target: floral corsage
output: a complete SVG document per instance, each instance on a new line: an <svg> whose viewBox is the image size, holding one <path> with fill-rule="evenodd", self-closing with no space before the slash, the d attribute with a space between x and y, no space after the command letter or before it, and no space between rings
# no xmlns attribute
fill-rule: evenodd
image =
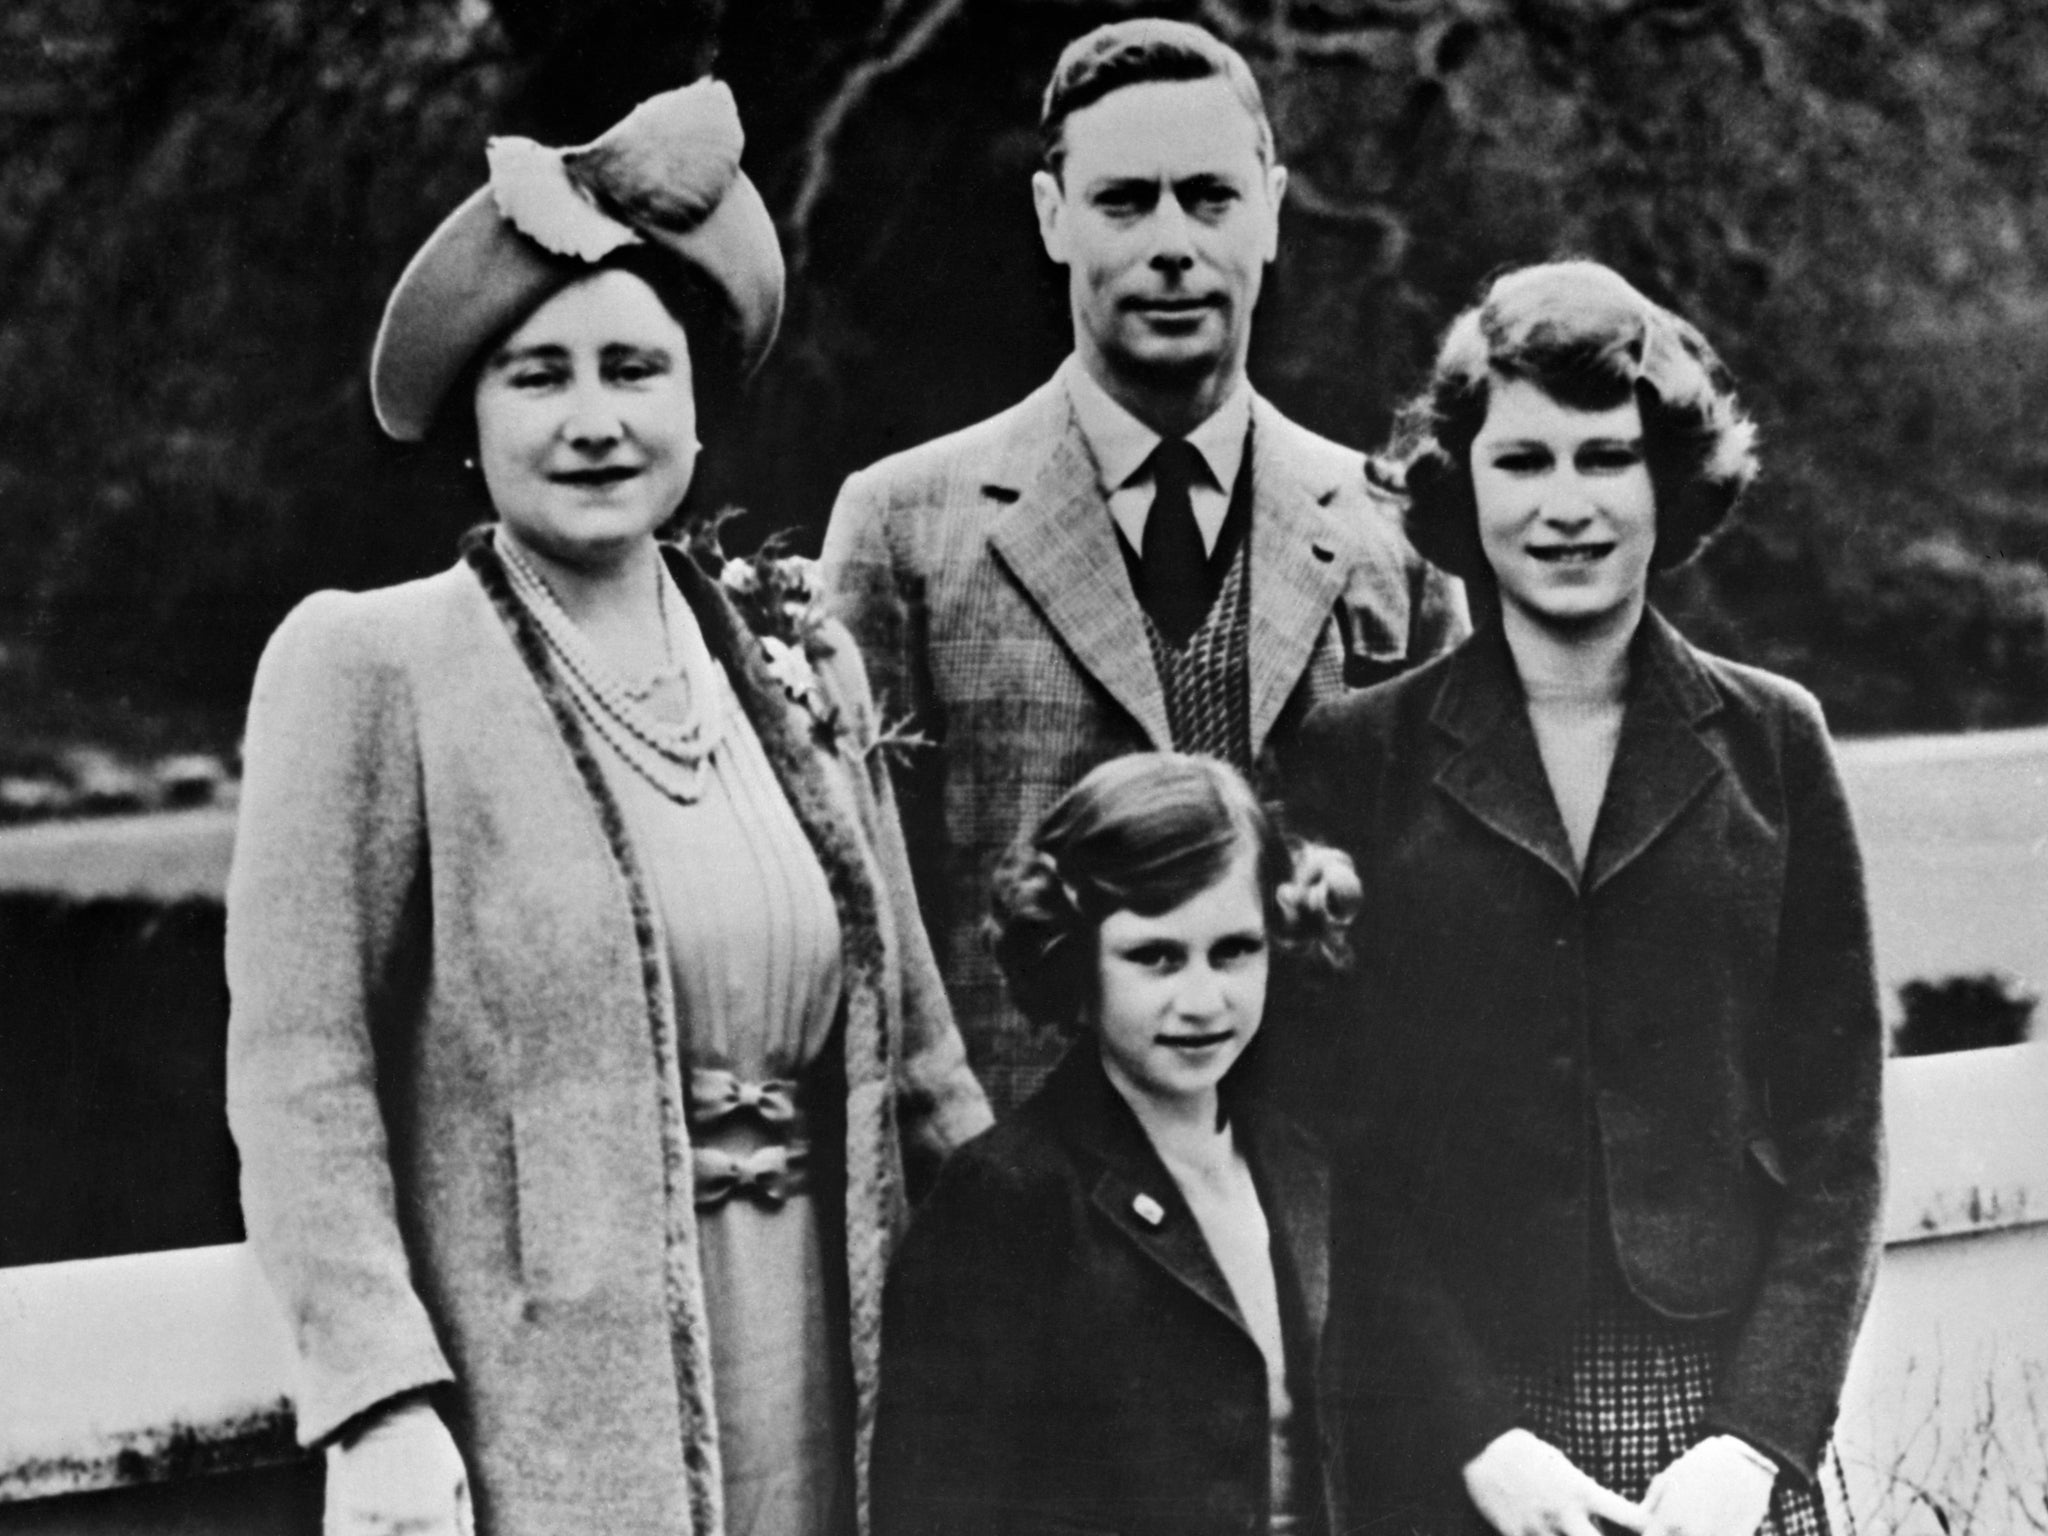
<svg viewBox="0 0 2048 1536"><path fill-rule="evenodd" d="M790 701L807 713L814 742L825 751L836 751L849 726L841 712L825 695L814 663L834 653L825 629L827 620L816 560L783 552L787 540L781 533L771 535L751 558L728 556L722 549L721 528L739 512L731 507L693 526L686 541L691 555L716 578L762 646L766 669Z"/></svg>
<svg viewBox="0 0 2048 1536"><path fill-rule="evenodd" d="M809 715L813 740L826 752L835 752L847 736L860 734L823 692L814 663L834 654L818 562L786 551L787 535L779 531L766 538L751 558L726 556L721 543L722 526L741 513L738 508L728 508L695 524L686 535L686 548L701 567L714 575L762 645L767 670L789 699ZM928 744L924 736L898 725L870 721L865 739L857 743L862 756L907 753Z"/></svg>

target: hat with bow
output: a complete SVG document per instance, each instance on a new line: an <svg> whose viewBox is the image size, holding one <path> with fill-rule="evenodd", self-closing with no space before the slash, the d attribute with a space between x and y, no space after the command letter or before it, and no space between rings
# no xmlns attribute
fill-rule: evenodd
<svg viewBox="0 0 2048 1536"><path fill-rule="evenodd" d="M710 280L733 310L743 371L751 373L769 348L780 322L785 268L772 221L760 194L738 165L744 138L730 87L708 78L648 99L598 139L579 147L556 150L521 137L495 137L488 144L489 181L445 219L407 265L388 299L370 360L371 396L378 422L392 438L414 442L425 436L443 397L480 348L614 252L639 243L671 253Z"/></svg>

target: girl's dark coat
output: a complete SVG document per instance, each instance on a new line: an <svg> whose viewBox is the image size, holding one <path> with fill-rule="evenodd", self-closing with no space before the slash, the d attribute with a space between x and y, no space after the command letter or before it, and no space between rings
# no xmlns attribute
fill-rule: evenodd
<svg viewBox="0 0 2048 1536"><path fill-rule="evenodd" d="M1739 1433L1809 1478L1829 1430L1871 1277L1881 1196L1881 1032L1859 854L1817 704L1796 684L1700 653L1650 611L1634 643L1622 735L1583 877L1578 874L1542 766L1512 658L1497 623L1421 671L1315 714L1291 779L1297 819L1352 852L1367 888L1352 1016L1331 1030L1351 1059L1329 1078L1351 1151L1340 1163L1340 1248L1357 1239L1340 1325L1356 1329L1351 1385L1364 1395L1357 1455L1385 1471L1404 1441L1440 1484L1516 1416L1496 1366L1505 1353L1568 1335L1599 1248L1610 1243L1628 1288L1669 1318L1723 1320L1727 1351L1709 1426Z"/></svg>
<svg viewBox="0 0 2048 1536"><path fill-rule="evenodd" d="M1042 1090L1012 1117L956 1154L915 1219L891 1276L885 1304L883 1383L873 1464L877 1536L1016 1536L1037 1532L1239 1536L1268 1529L1270 1461L1266 1364L1186 1203L1133 1114L1105 1077L1092 1041L1073 1047ZM1317 1422L1316 1385L1327 1292L1327 1169L1316 1144L1294 1124L1251 1105L1235 1117L1271 1229L1296 1411ZM1302 1468L1327 1510L1336 1492L1317 1470L1331 1459L1311 1453Z"/></svg>

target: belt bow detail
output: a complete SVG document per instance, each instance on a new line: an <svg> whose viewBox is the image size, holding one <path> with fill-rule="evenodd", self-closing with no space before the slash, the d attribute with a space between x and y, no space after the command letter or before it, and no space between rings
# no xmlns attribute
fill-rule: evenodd
<svg viewBox="0 0 2048 1536"><path fill-rule="evenodd" d="M708 1129L740 1113L750 1112L766 1127L792 1126L798 1118L798 1083L785 1079L747 1080L728 1070L717 1068L693 1068L690 1072L688 1118L693 1128Z"/></svg>
<svg viewBox="0 0 2048 1536"><path fill-rule="evenodd" d="M696 1148L694 1154L694 1204L698 1210L712 1210L735 1198L745 1198L772 1211L806 1187L808 1148L800 1145L767 1145L745 1153L731 1153L718 1148Z"/></svg>

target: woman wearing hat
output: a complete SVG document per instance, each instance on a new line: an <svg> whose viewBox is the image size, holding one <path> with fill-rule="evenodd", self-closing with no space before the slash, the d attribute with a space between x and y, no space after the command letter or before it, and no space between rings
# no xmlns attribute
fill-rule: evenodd
<svg viewBox="0 0 2048 1536"><path fill-rule="evenodd" d="M564 152L494 140L490 182L435 231L393 290L372 361L372 401L391 436L460 444L498 513L449 571L391 589L308 598L273 637L255 680L229 913L230 1115L242 1156L244 1216L301 1351L298 1432L327 1453L329 1531L649 1532L849 1533L860 1505L858 1450L873 1405L883 1265L902 1214L905 1152L934 1159L988 1123L925 946L858 656L788 580L750 587L757 623L658 535L689 488L701 409L736 386L771 341L781 304L782 264L766 209L738 165L742 135L728 90L708 80L647 102L595 144Z"/></svg>
<svg viewBox="0 0 2048 1536"><path fill-rule="evenodd" d="M1790 1536L1826 1528L1817 1475L1872 1272L1881 1191L1879 1018L1858 850L1818 705L1792 682L1696 650L1645 602L1652 573L1690 559L1755 475L1754 431L1700 332L1600 265L1567 261L1506 273L1447 332L1410 441L1381 467L1408 499L1410 533L1424 554L1467 580L1492 616L1450 657L1311 718L1294 809L1355 859L1364 884L1355 1063L1329 1076L1365 1136L1348 1161L1344 1322L1359 1401L1350 1466L1370 1520L1526 1535L1593 1536L1599 1518L1658 1536Z"/></svg>

